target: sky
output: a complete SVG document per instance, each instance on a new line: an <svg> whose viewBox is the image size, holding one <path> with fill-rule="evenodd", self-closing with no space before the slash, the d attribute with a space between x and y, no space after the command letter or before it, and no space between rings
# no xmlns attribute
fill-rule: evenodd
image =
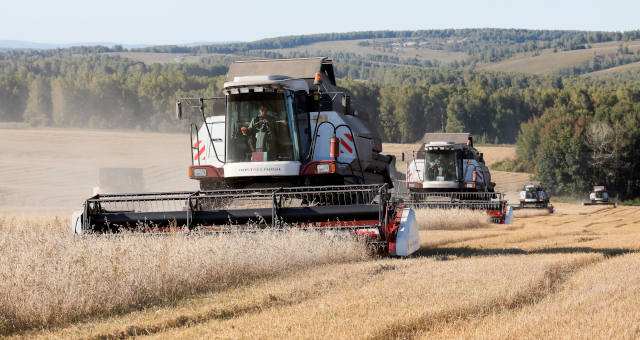
<svg viewBox="0 0 640 340"><path fill-rule="evenodd" d="M0 0L0 40L19 40L43 43L109 42L127 44L177 44L195 42L249 41L286 35L373 30L402 30L491 27L500 28L553 29L619 31L640 29L640 1L600 0L547 0L525 1L487 0L444 0L436 1L370 0L366 1L334 0L300 1L206 0L111 0L107 1L79 0Z"/></svg>

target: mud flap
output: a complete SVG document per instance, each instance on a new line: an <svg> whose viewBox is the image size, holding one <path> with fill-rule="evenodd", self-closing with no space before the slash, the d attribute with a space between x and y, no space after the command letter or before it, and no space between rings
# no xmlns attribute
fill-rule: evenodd
<svg viewBox="0 0 640 340"><path fill-rule="evenodd" d="M505 217L505 221L504 223L505 225L509 225L513 223L513 207L510 205L508 205Z"/></svg>
<svg viewBox="0 0 640 340"><path fill-rule="evenodd" d="M418 229L419 227L413 210L409 208L404 208L402 214L400 225L397 231L394 247L390 251L391 255L396 256L408 256L419 249L420 245L420 241Z"/></svg>

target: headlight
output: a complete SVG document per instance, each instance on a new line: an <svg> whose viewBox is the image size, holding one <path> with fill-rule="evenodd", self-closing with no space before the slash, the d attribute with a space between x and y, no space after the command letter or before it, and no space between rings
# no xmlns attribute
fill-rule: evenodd
<svg viewBox="0 0 640 340"><path fill-rule="evenodd" d="M330 171L330 165L328 164L318 164L316 168L317 173L329 173Z"/></svg>
<svg viewBox="0 0 640 340"><path fill-rule="evenodd" d="M195 168L193 171L194 178L195 177L206 177L207 175L207 169L205 168Z"/></svg>

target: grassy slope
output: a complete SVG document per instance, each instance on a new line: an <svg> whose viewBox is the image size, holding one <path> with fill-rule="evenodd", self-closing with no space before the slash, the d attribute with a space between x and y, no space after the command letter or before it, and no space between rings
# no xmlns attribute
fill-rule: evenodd
<svg viewBox="0 0 640 340"><path fill-rule="evenodd" d="M312 55L330 55L334 53L354 53L360 56L375 55L386 55L401 58L399 59L417 58L420 60L431 60L435 59L445 64L456 60L461 61L469 56L464 53L432 49L421 46L417 47L413 46L399 46L393 52L376 49L371 45L367 46L359 46L358 43L364 41L371 42L374 40L368 39L362 40L350 40L338 41L320 42L293 48L280 49L271 51L284 53L293 52L303 52ZM400 41L400 39L376 39L377 42L388 40L395 41Z"/></svg>
<svg viewBox="0 0 640 340"><path fill-rule="evenodd" d="M480 64L477 69L484 70L546 74L556 72L562 69L591 61L595 55L602 56L615 54L620 44L628 46L630 51L634 53L640 49L640 41L632 41L628 42L611 42L592 44L590 49L554 52L550 49L542 50L538 54L530 53L522 53L508 59L493 63ZM359 47L358 43L363 41L374 42L370 39L363 40L350 40L321 42L295 47L268 51L286 54L293 52L303 53L307 55L324 55L329 56L339 53L353 53L362 57L370 55L385 55L405 59L416 58L421 61L428 60L439 60L443 65L455 61L461 61L469 57L466 53L435 49L424 46L410 46L396 45L393 51L377 49L372 45ZM144 62L145 64L160 63L195 62L209 55L189 55L181 53L118 52L106 53L120 56ZM637 63L609 69L612 72L625 71L637 69ZM401 43L410 40L391 39L377 39L376 42L391 41ZM608 76L608 70L591 73L595 76ZM246 57L237 56L241 59L245 59Z"/></svg>
<svg viewBox="0 0 640 340"><path fill-rule="evenodd" d="M559 51L555 53L550 49L541 51L539 55L535 56L530 53L518 55L506 60L494 63L480 65L477 68L481 70L506 71L543 74L555 72L565 68L591 61L595 55L615 55L615 54L621 42L609 42L605 43L593 44L591 49L567 51ZM630 51L635 52L640 49L640 41L624 42L624 45L628 46Z"/></svg>
<svg viewBox="0 0 640 340"><path fill-rule="evenodd" d="M584 74L584 76L603 77L607 77L616 74L637 73L640 69L640 62L632 63L611 68L590 73Z"/></svg>

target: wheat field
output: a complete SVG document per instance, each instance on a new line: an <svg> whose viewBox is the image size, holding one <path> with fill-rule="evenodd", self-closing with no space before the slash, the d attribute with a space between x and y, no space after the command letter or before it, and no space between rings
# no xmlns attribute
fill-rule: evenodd
<svg viewBox="0 0 640 340"><path fill-rule="evenodd" d="M0 270L0 338L44 338L120 339L133 337L174 338L430 338L638 338L639 334L637 301L640 296L640 220L638 207L584 207L576 204L554 203L556 214L517 217L512 225L490 224L484 216L463 215L465 212L419 211L421 247L411 258L401 259L370 256L359 242L306 232L268 233L257 236L225 235L173 235L162 237L119 236L73 238L69 232L69 215L89 193L97 163L144 167L147 185L159 189L194 184L186 179L184 135L132 134L116 132L25 130L4 130L0 148ZM527 174L493 172L499 189L512 198L528 178ZM492 159L508 156L513 149L501 148L483 153ZM109 145L109 152L80 157L77 152ZM151 146L145 151L127 151L128 141ZM414 145L384 145L395 152L412 149ZM37 161L29 157L25 145L39 151ZM152 152L164 152L161 158Z"/></svg>

